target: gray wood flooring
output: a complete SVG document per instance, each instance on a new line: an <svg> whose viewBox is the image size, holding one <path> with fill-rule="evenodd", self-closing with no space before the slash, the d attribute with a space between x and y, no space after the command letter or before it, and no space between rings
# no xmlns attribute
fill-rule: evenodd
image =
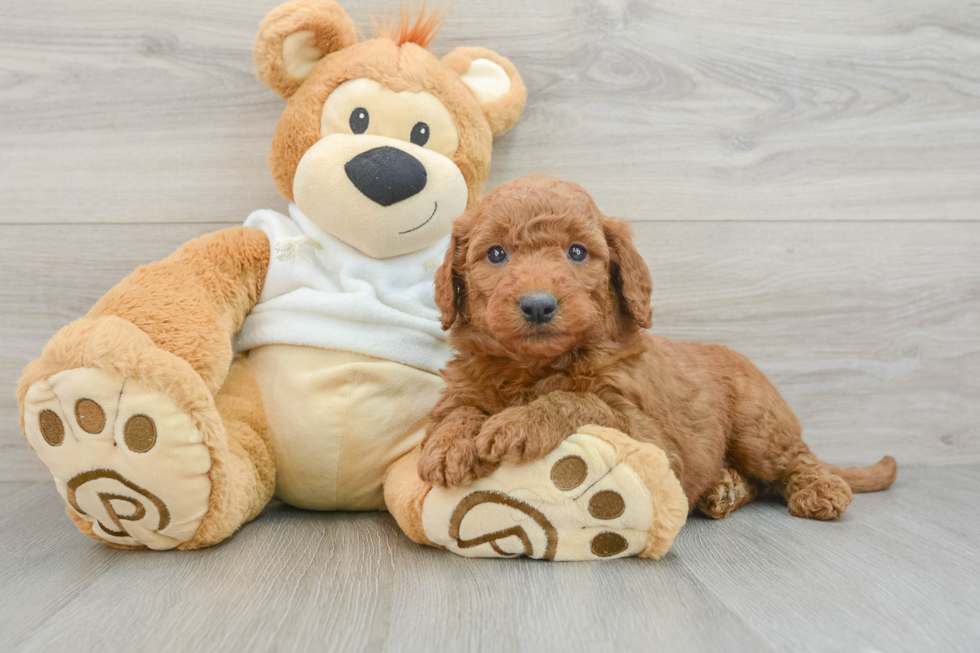
<svg viewBox="0 0 980 653"><path fill-rule="evenodd" d="M66 520L60 500L46 483L1 484L0 521L0 641L5 651L270 651L565 651L975 651L980 631L980 508L977 499L980 466L908 468L890 492L858 496L840 523L820 523L792 518L780 503L755 503L722 523L693 517L662 562L628 560L611 563L549 563L521 560L469 560L413 544L387 514L311 513L276 505L222 546L197 552L141 553L114 551L78 535Z"/></svg>
<svg viewBox="0 0 980 653"><path fill-rule="evenodd" d="M534 171L582 182L606 212L630 218L654 277L655 330L675 338L724 343L752 357L801 415L807 440L822 457L840 463L871 462L887 452L900 460L900 481L887 493L857 497L842 523L819 524L791 519L780 504L756 504L721 524L693 518L666 561L568 565L464 560L411 545L386 515L311 514L276 506L226 544L197 554L128 554L103 548L75 533L45 472L19 433L13 389L20 370L59 328L77 317L136 265L161 258L193 236L241 222L255 208L285 208L267 172L266 151L283 102L253 78L251 47L258 21L278 0L0 0L0 498L0 650L501 650L713 650L967 651L980 649L980 564L977 523L980 481L980 3L975 0L753 0L459 0L432 48L439 55L458 45L485 45L511 58L528 84L529 102L521 123L496 143L490 185ZM342 2L361 29L392 0Z"/></svg>

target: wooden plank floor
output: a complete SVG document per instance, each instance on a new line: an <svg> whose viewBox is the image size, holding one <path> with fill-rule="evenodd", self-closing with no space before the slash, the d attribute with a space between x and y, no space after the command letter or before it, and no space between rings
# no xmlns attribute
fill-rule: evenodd
<svg viewBox="0 0 980 653"><path fill-rule="evenodd" d="M405 537L387 514L308 513L276 504L224 545L197 552L141 553L114 551L78 534L66 518L59 498L47 483L0 484L0 551L0 647L5 651L118 651L140 646L153 651L473 651L844 651L975 651L980 631L980 504L976 501L980 466L908 468L890 492L858 496L840 523L819 523L790 517L781 503L755 503L722 523L693 517L663 561L622 560L611 563L547 563L523 560L472 560L416 545Z"/></svg>
<svg viewBox="0 0 980 653"><path fill-rule="evenodd" d="M60 327L82 315L98 297L137 265L165 256L191 237L240 222L255 208L285 208L267 170L266 151L283 102L253 78L251 47L259 20L278 0L0 0L0 368L0 650L445 650L449 651L750 650L976 650L980 635L978 499L980 492L980 5L974 0L754 0L459 0L432 49L440 55L459 45L484 45L510 57L528 84L529 102L521 123L495 144L490 186L525 173L544 172L582 182L606 212L630 218L654 277L655 330L671 337L723 343L749 355L774 381L801 417L807 440L822 457L842 463L869 462L888 452L900 459L900 480L890 492L857 497L842 523L820 524L792 519L778 503L752 506L722 524L692 518L665 561L554 565L520 561L471 561L416 547L400 535L388 515L313 514L276 506L226 544L201 553L130 554L106 549L74 533L48 477L21 436L12 392L20 370ZM347 0L342 3L362 30L393 0Z"/></svg>

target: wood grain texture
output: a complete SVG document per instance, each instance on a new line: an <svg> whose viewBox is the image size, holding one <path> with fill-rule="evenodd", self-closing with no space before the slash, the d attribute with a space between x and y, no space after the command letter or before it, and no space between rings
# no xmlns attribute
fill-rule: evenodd
<svg viewBox="0 0 980 653"><path fill-rule="evenodd" d="M53 488L46 483L5 489L0 516L0 643L5 651L124 651L138 641L158 652L197 650L264 651L323 650L353 653L381 651L684 651L971 650L980 634L980 587L974 582L980 572L980 509L974 498L980 467L911 468L889 492L858 496L840 523L820 523L792 518L779 503L756 503L723 522L692 518L664 560L584 563L472 560L416 545L401 534L388 514L317 514L275 505L226 544L200 552L133 553L110 550L76 533Z"/></svg>
<svg viewBox="0 0 980 653"><path fill-rule="evenodd" d="M975 264L980 247L980 223L891 223L885 228L873 223L677 223L634 224L640 251L651 267L654 280L655 331L673 338L724 344L749 356L770 377L802 419L806 440L821 457L837 463L871 463L890 453L903 465L980 463L980 268ZM39 480L48 476L26 447L17 424L13 389L20 370L59 328L84 314L95 300L138 264L162 258L189 238L225 225L74 225L28 226L0 225L0 256L21 281L5 286L6 317L0 325L0 340L8 344L0 354L0 414L8 416L0 426L0 480Z"/></svg>
<svg viewBox="0 0 980 653"><path fill-rule="evenodd" d="M776 0L736 3L719 0L579 0L552 2L459 0L433 48L439 55L458 45L486 45L513 59L529 86L529 103L522 123L497 143L491 185L525 173L546 172L585 183L608 210L642 220L971 220L980 213L980 4L958 0L832 0L816 3ZM88 222L208 222L232 220L256 208L279 205L266 163L266 151L283 102L253 78L251 50L257 24L276 0L124 0L19 2L2 0L0 14L0 221L11 223ZM392 6L390 0L346 3L354 22L369 32L369 16Z"/></svg>

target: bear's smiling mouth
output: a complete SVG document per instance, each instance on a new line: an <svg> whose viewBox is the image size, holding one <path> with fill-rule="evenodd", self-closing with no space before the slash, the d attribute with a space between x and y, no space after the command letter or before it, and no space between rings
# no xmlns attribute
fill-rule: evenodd
<svg viewBox="0 0 980 653"><path fill-rule="evenodd" d="M435 202L433 211L429 218L425 221L419 225L413 228L399 233L401 235L416 231L424 226L429 223L434 216L437 210L438 206L438 202Z"/></svg>

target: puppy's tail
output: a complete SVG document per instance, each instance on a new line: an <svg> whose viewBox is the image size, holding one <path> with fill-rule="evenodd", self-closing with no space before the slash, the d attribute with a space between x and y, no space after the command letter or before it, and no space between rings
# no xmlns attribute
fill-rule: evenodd
<svg viewBox="0 0 980 653"><path fill-rule="evenodd" d="M890 456L885 456L875 464L861 467L854 467L840 468L827 463L823 463L827 470L841 477L847 482L854 493L864 493L884 490L890 487L896 479L897 473L897 464L894 458Z"/></svg>

